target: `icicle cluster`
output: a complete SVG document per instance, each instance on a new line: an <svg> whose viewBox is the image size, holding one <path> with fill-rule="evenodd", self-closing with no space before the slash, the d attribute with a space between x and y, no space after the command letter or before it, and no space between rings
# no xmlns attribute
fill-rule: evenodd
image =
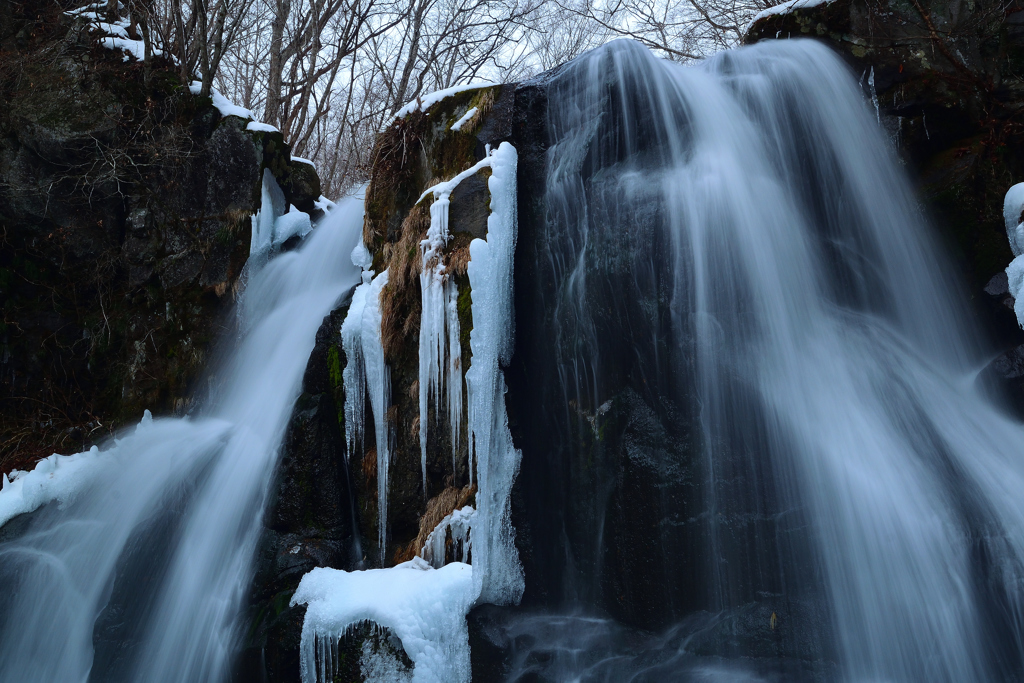
<svg viewBox="0 0 1024 683"><path fill-rule="evenodd" d="M361 452L365 427L365 394L369 393L374 421L377 455L378 510L379 544L382 564L385 560L391 435L386 413L391 402L390 370L385 361L381 338L381 319L380 294L388 279L388 270L374 277L372 271L364 271L362 283L356 289L341 331L343 349L346 355L346 366L343 372L343 382L345 393L345 412L348 453Z"/></svg>
<svg viewBox="0 0 1024 683"><path fill-rule="evenodd" d="M481 603L508 604L520 601L524 583L509 517L511 488L521 456L512 443L504 400L505 384L501 366L511 358L513 334L513 257L516 239L516 149L504 142L480 162L452 180L430 189L435 197L430 231L422 247L426 280L422 280L424 301L420 345L421 448L425 445L426 400L431 394L440 402L443 366L448 386L461 377L450 357L458 358L458 329L455 316L456 295L445 290L446 278L438 255L447 237L447 207L452 188L487 165L493 170L488 182L491 198L487 238L471 241L468 272L472 293L471 365L465 374L471 459L476 458L477 509L468 506L447 515L428 537L421 557L388 569L349 572L319 568L304 576L290 604L308 604L301 640L301 670L303 683L332 680L337 643L352 625L368 620L393 630L414 664L412 682L467 683L470 679L468 632L465 617L471 605ZM388 281L386 271L373 280L368 273L355 294L341 333L348 363L344 373L347 429L351 448L362 440L363 393L368 389L377 430L382 549L386 519L387 455L379 455L388 442L384 412L389 404L390 382L380 343L379 289ZM448 535L461 562L444 563ZM449 407L449 416L461 415L462 403ZM360 260L366 268L369 258L360 251Z"/></svg>
<svg viewBox="0 0 1024 683"><path fill-rule="evenodd" d="M447 387L450 420L453 426L453 441L457 438L462 406L462 376L459 364L459 347L449 348L451 338L458 346L459 326L456 308L449 306L449 302L457 299L457 286L447 275L441 252L449 239L448 221L449 193L444 193L430 206L431 222L426 239L420 243L422 265L420 277L422 309L419 343L419 401L420 419L419 428L423 490L426 495L426 461L429 397L433 397L435 407L440 407L443 385Z"/></svg>
<svg viewBox="0 0 1024 683"><path fill-rule="evenodd" d="M447 540L450 531L453 547L453 556L457 557L461 556L460 562L468 563L471 546L471 529L476 512L472 506L467 506L456 510L444 517L441 521L428 536L421 551L421 556L435 568L439 568L445 564Z"/></svg>
<svg viewBox="0 0 1024 683"><path fill-rule="evenodd" d="M426 495L426 460L430 396L440 413L443 389L447 388L447 409L452 442L453 470L458 449L463 406L463 376L461 362L460 332L457 307L458 293L457 285L446 272L442 252L450 237L448 226L450 195L460 182L492 163L489 152L484 159L451 180L437 185L424 192L420 200L431 194L435 196L430 208L431 221L426 238L420 243L421 265L421 320L419 344L419 391L421 466L424 491Z"/></svg>

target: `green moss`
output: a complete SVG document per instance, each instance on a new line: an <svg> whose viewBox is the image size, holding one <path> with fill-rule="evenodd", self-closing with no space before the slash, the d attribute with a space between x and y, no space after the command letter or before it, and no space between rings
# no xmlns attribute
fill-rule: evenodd
<svg viewBox="0 0 1024 683"><path fill-rule="evenodd" d="M460 328L460 344L464 354L469 351L470 335L473 327L472 312L472 303L471 288L469 282L468 276L463 276L456 279L458 290L457 309Z"/></svg>

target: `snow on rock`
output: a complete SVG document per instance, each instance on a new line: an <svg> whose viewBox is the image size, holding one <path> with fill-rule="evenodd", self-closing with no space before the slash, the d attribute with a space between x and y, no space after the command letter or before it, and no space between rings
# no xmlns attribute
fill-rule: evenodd
<svg viewBox="0 0 1024 683"><path fill-rule="evenodd" d="M88 451L66 456L55 454L40 460L31 471L14 470L8 475L0 474L0 527L19 514L31 512L48 503L55 501L64 504L70 501L116 461L118 444L116 440L114 447L102 452L95 445ZM135 433L145 432L154 423L150 411L146 410L142 419L136 428Z"/></svg>
<svg viewBox="0 0 1024 683"><path fill-rule="evenodd" d="M1018 183L1009 188L1005 196L1003 210L1004 223L1010 247L1015 257L1006 269L1009 293L1014 299L1014 310L1020 326L1024 328L1024 282L1024 222L1021 222L1021 217L1024 212L1024 183Z"/></svg>
<svg viewBox="0 0 1024 683"><path fill-rule="evenodd" d="M336 208L337 204L333 201L322 195L318 199L314 201L314 207L326 213Z"/></svg>
<svg viewBox="0 0 1024 683"><path fill-rule="evenodd" d="M274 226L274 235L273 240L274 244L282 244L293 236L305 237L312 229L312 223L308 214L299 210L292 205L289 205L289 211L276 219Z"/></svg>
<svg viewBox="0 0 1024 683"><path fill-rule="evenodd" d="M101 12L107 7L104 3L94 3L84 7L64 12L69 16L82 18L88 20L90 28L101 32L107 35L100 38L100 44L108 49L121 50L125 53L122 61L126 62L133 58L139 61L143 61L145 57L145 45L143 41L131 39L128 30L130 25L126 19L115 22L108 22ZM154 55L163 54L160 50L153 48Z"/></svg>
<svg viewBox="0 0 1024 683"><path fill-rule="evenodd" d="M361 450L364 430L365 396L369 394L374 421L377 450L378 514L379 545L382 565L385 560L391 435L386 413L391 403L390 369L385 361L381 340L381 318L380 295L389 278L387 269L374 278L372 271L364 270L361 283L354 292L349 310L341 330L342 344L346 357L346 366L343 371L343 383L345 391L345 422L348 445L346 457Z"/></svg>
<svg viewBox="0 0 1024 683"><path fill-rule="evenodd" d="M401 640L403 648L414 665L411 683L468 683L471 674L468 632L465 616L474 601L473 567L462 563L453 563L436 570L419 558L391 568L349 572L324 568L314 569L303 577L291 600L291 605L306 604L307 608L301 635L300 654L300 670L303 683L332 680L336 665L330 658L330 650L352 627L367 621L389 629Z"/></svg>
<svg viewBox="0 0 1024 683"><path fill-rule="evenodd" d="M788 0L788 1L761 11L753 18L744 30L746 34L754 24L764 18L775 15L781 15L790 13L796 10L809 9L830 3L835 0Z"/></svg>
<svg viewBox="0 0 1024 683"><path fill-rule="evenodd" d="M450 532L453 545L453 553L457 555L461 552L461 562L468 563L471 549L471 528L477 511L471 506L466 506L452 512L441 520L432 532L428 536L420 552L420 556L434 567L439 568L445 565L447 539Z"/></svg>
<svg viewBox="0 0 1024 683"><path fill-rule="evenodd" d="M1015 256L1020 256L1024 251L1024 224L1021 220L1024 209L1024 183L1018 183L1009 188L1004 199L1003 214L1005 227L1012 252Z"/></svg>
<svg viewBox="0 0 1024 683"><path fill-rule="evenodd" d="M236 116L245 119L253 119L253 115L251 111L232 103L215 88L211 88L211 97L214 105L219 111L223 117L232 116ZM190 92L194 95L199 95L202 89L202 82L197 80L192 82L189 87Z"/></svg>
<svg viewBox="0 0 1024 683"><path fill-rule="evenodd" d="M460 131L463 125L469 121L478 111L478 107L472 107L450 127L450 130L456 131Z"/></svg>
<svg viewBox="0 0 1024 683"><path fill-rule="evenodd" d="M301 163L315 167L315 163L310 160L305 158L299 157L293 155L290 159L294 162Z"/></svg>
<svg viewBox="0 0 1024 683"><path fill-rule="evenodd" d="M273 133L280 132L278 128L270 124L254 121L249 121L246 126L246 130L252 132L266 132Z"/></svg>
<svg viewBox="0 0 1024 683"><path fill-rule="evenodd" d="M403 106L396 114L396 118L403 118L411 113L415 111L427 111L430 107L448 97L464 91L496 86L498 84L491 82L480 82L470 84L458 85L427 94L412 101Z"/></svg>

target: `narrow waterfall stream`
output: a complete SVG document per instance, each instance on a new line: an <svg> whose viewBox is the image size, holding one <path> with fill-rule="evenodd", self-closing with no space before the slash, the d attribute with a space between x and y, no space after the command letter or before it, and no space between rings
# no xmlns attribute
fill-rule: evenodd
<svg viewBox="0 0 1024 683"><path fill-rule="evenodd" d="M520 255L517 306L542 313L519 324L522 382L511 387L522 433L524 510L531 536L526 599L566 616L534 616L506 625L507 644L515 653L510 680L578 681L800 680L971 682L1019 680L1024 646L1024 427L987 400L973 384L984 355L909 188L855 80L836 55L811 41L774 41L720 54L696 68L660 61L635 43L616 41L569 64L547 83L547 174L543 218L522 236L532 251ZM607 614L628 623L669 627L666 637L634 646Z"/></svg>
<svg viewBox="0 0 1024 683"><path fill-rule="evenodd" d="M360 279L349 257L361 238L362 200L345 200L325 218L299 251L281 254L251 275L241 303L243 335L220 374L222 387L197 418L144 420L133 433L123 434L108 451L91 454L96 461L80 491L59 506L55 502L38 512L20 538L0 545L0 576L7 596L0 614L0 680L13 683L103 682L194 683L225 681L238 645L238 612L249 585L264 505L282 439L321 320Z"/></svg>

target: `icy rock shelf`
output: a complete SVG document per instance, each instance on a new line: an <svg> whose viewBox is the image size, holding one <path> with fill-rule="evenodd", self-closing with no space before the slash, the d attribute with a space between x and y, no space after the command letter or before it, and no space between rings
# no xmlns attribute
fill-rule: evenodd
<svg viewBox="0 0 1024 683"><path fill-rule="evenodd" d="M447 239L447 212L450 194L458 183L487 166L493 171L488 181L491 199L486 238L471 241L468 271L472 293L471 365L465 373L471 458L475 458L478 488L476 509L467 506L446 516L431 533L420 557L395 567L351 572L320 567L304 576L290 604L307 604L300 645L302 681L308 683L330 680L338 665L333 655L340 639L366 620L395 632L414 665L413 683L467 683L470 679L469 641L465 617L470 608L477 603L517 604L523 592L523 578L509 519L509 497L521 456L512 444L504 402L505 384L501 366L510 360L513 336L512 267L516 236L516 149L505 141L477 164L449 181L429 188L420 199L434 195L427 239L420 245L426 279L420 345L421 419L429 385L439 401L442 363L461 386L461 372L443 354L446 339L451 354L449 304L440 252ZM368 392L377 430L380 537L383 564L386 529L389 436L383 414L390 402L390 378L380 343L380 290L387 281L387 271L375 276L365 269L342 328L342 342L348 361L343 373L350 454L361 445L365 412L364 397ZM445 544L449 532L464 561L444 564ZM369 258L358 246L352 261L366 268ZM466 564L472 542L472 565Z"/></svg>

